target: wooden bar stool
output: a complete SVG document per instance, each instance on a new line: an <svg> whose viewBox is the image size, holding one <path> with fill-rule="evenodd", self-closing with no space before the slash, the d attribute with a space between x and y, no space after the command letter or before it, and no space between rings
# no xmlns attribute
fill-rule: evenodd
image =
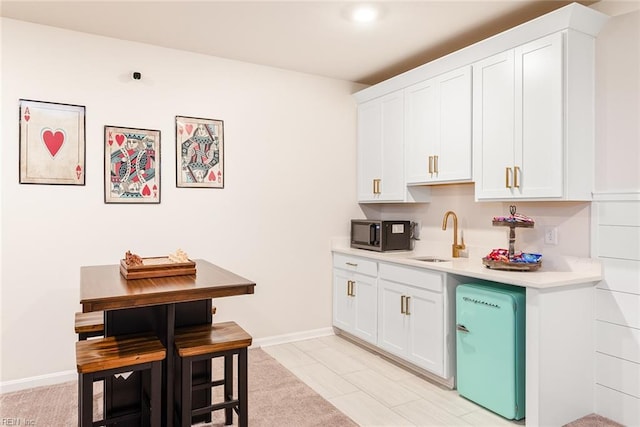
<svg viewBox="0 0 640 427"><path fill-rule="evenodd" d="M252 342L252 337L234 322L224 322L211 325L204 325L178 329L175 336L175 349L180 362L180 389L177 416L181 426L192 426L192 416L207 414L217 410L225 409L225 421L227 425L232 424L232 410L238 414L238 423L240 427L248 426L248 384L247 351ZM209 377L205 383L194 385L192 375L192 363L198 361L217 358L224 357L224 379L211 381ZM193 409L191 397L193 390L215 387L224 386L224 401ZM238 354L238 398L233 400L233 357Z"/></svg>
<svg viewBox="0 0 640 427"><path fill-rule="evenodd" d="M147 335L132 335L123 337L108 337L99 339L76 341L76 357L78 376L78 425L81 427L106 425L132 419L139 419L138 425L144 426L159 427L161 422L161 400L162 362L166 356L166 350L156 336ZM131 371L142 371L142 407L137 411L124 414L116 414L93 423L93 383L115 374Z"/></svg>
<svg viewBox="0 0 640 427"><path fill-rule="evenodd" d="M104 311L87 312L87 313L77 312L75 314L75 331L79 340L85 340L90 337L104 336Z"/></svg>

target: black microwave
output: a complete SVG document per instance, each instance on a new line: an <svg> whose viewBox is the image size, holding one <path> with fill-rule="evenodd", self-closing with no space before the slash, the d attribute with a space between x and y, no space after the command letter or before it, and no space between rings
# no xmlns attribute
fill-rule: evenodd
<svg viewBox="0 0 640 427"><path fill-rule="evenodd" d="M412 226L410 221L383 220L351 220L351 247L355 248L371 250L383 252L388 251L394 251L411 250L411 228Z"/></svg>

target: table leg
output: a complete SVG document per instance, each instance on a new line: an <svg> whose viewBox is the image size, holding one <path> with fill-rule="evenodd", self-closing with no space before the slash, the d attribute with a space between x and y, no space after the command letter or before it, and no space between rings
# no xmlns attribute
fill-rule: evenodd
<svg viewBox="0 0 640 427"><path fill-rule="evenodd" d="M162 427L171 427L175 426L174 413L174 402L176 382L176 371L174 351L175 327L211 323L212 319L211 308L212 304L211 299L182 303L173 303L155 306L105 311L105 336L112 336L154 331L167 350L166 358L163 362L162 393L163 410L162 415ZM127 379L116 379L112 377L105 379L104 406L105 413L110 415L133 408L139 407L140 397L139 389L141 380L140 372L135 372ZM193 369L195 379L211 378L211 362L204 361L200 363L194 363ZM197 391L193 397L194 404L208 405L211 401L211 389ZM202 421L211 422L211 414L207 414L194 418L194 423ZM127 423L118 424L119 427L139 427L138 422Z"/></svg>

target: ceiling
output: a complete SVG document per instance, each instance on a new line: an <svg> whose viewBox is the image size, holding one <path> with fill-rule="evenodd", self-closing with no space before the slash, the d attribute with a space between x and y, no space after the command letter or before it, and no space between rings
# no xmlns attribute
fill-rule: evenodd
<svg viewBox="0 0 640 427"><path fill-rule="evenodd" d="M482 1L385 1L374 3L382 9L378 22L366 24L350 22L345 15L356 2L338 1L123 1L51 1L1 0L0 15L4 17L110 37L139 42L367 84L374 84L570 3L566 1L526 0ZM589 5L595 1L579 1Z"/></svg>

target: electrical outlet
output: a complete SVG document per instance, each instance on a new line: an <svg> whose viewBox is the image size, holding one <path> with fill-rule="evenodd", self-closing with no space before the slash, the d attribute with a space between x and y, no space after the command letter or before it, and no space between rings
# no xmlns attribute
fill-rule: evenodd
<svg viewBox="0 0 640 427"><path fill-rule="evenodd" d="M544 243L550 245L557 245L558 243L558 232L557 227L553 226L549 226L545 228L544 241Z"/></svg>

